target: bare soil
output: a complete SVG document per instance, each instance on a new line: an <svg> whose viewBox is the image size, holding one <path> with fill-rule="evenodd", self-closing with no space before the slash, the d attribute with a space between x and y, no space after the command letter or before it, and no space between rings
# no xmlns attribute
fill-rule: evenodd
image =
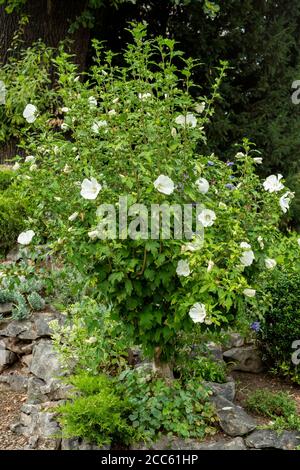
<svg viewBox="0 0 300 470"><path fill-rule="evenodd" d="M10 391L1 391L0 394L0 450L24 450L27 444L27 440L24 436L20 436L17 434L11 431L10 426L16 422L17 422L20 414L20 409L24 403L26 399L26 395Z"/></svg>

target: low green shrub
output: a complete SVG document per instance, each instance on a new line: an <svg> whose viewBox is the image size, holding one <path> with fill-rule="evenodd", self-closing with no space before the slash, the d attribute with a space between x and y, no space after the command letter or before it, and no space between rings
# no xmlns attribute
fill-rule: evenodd
<svg viewBox="0 0 300 470"><path fill-rule="evenodd" d="M6 167L0 167L0 191L3 191L7 189L11 184L15 175L15 172L12 170Z"/></svg>
<svg viewBox="0 0 300 470"><path fill-rule="evenodd" d="M211 358L199 355L194 356L196 357L188 357L180 362L175 368L175 372L178 373L183 380L189 380L193 378L206 381L222 383L226 382L226 367L222 363L214 361Z"/></svg>
<svg viewBox="0 0 300 470"><path fill-rule="evenodd" d="M25 226L26 212L26 206L23 202L12 195L5 193L0 193L0 255L4 256L7 252L16 242L17 238L19 234L23 230Z"/></svg>
<svg viewBox="0 0 300 470"><path fill-rule="evenodd" d="M51 322L53 344L59 355L62 366L69 372L72 370L74 374L87 371L91 374L97 375L99 371L108 373L115 376L127 366L128 349L130 344L120 324L112 319L110 310L94 300L84 296L81 301L71 306L65 310L66 316L66 321L63 326L57 321Z"/></svg>
<svg viewBox="0 0 300 470"><path fill-rule="evenodd" d="M295 401L288 393L280 391L281 392L272 392L266 389L259 389L249 394L246 403L248 410L273 420L265 427L280 431L287 430L300 430L300 417L297 411L297 406Z"/></svg>
<svg viewBox="0 0 300 470"><path fill-rule="evenodd" d="M297 414L297 410L295 401L288 393L280 391L281 392L272 392L266 389L258 389L248 395L246 403L247 408L251 411L265 417L274 418L280 416L284 418L288 418L291 415Z"/></svg>
<svg viewBox="0 0 300 470"><path fill-rule="evenodd" d="M118 393L114 380L104 375L100 375L96 377L87 375L79 375L71 378L70 382L75 388L75 393L80 395L60 406L58 410L60 417L60 422L63 428L63 435L66 437L80 437L92 443L96 443L99 447L110 444L112 441L117 442L121 442L126 444L130 443L134 436L134 430L127 421L127 417L130 412L130 407L127 401Z"/></svg>
<svg viewBox="0 0 300 470"><path fill-rule="evenodd" d="M269 307L266 311L264 321L261 326L261 330L259 334L262 348L265 354L266 358L273 370L281 373L289 377L295 382L300 384L300 372L292 361L292 355L295 351L292 347L293 342L300 339L300 307L299 300L300 278L300 273L291 271L278 273L273 278L269 280L269 284L266 288L266 294L268 294Z"/></svg>
<svg viewBox="0 0 300 470"><path fill-rule="evenodd" d="M145 440L154 439L161 434L177 435L183 438L203 438L209 434L214 434L216 431L215 425L217 420L212 406L208 399L209 395L209 391L202 387L198 380L193 380L183 384L178 380L167 382L154 376L150 373L143 374L143 369L139 370L127 370L120 375L121 384L121 388L133 411L129 416L129 420L139 435Z"/></svg>

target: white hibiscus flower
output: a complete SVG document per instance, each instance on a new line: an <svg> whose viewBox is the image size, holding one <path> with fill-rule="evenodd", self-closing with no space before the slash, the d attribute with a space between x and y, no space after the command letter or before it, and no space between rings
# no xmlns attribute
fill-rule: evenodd
<svg viewBox="0 0 300 470"><path fill-rule="evenodd" d="M205 194L208 192L210 186L208 181L204 178L198 178L195 183L197 188L200 193Z"/></svg>
<svg viewBox="0 0 300 470"><path fill-rule="evenodd" d="M242 152L237 152L235 156L235 158L240 159L240 158L244 158L245 156L246 155Z"/></svg>
<svg viewBox="0 0 300 470"><path fill-rule="evenodd" d="M245 242L241 242L240 245L241 248L246 250L251 249L251 245L249 243Z"/></svg>
<svg viewBox="0 0 300 470"><path fill-rule="evenodd" d="M280 197L279 204L284 214L285 213L288 211L292 198L293 200L294 195L295 194L289 191L284 194L284 195Z"/></svg>
<svg viewBox="0 0 300 470"><path fill-rule="evenodd" d="M266 179L263 184L264 189L269 192L271 193L280 191L280 190L284 189L284 185L279 181L284 177L280 174L276 175L271 175L268 177Z"/></svg>
<svg viewBox="0 0 300 470"><path fill-rule="evenodd" d="M174 183L172 180L172 179L165 175L160 175L154 182L154 187L161 193L168 195L172 194L174 190Z"/></svg>
<svg viewBox="0 0 300 470"><path fill-rule="evenodd" d="M19 244L24 245L28 245L30 244L32 240L35 235L35 233L33 230L29 230L23 232L19 235L17 240Z"/></svg>
<svg viewBox="0 0 300 470"><path fill-rule="evenodd" d="M205 107L205 102L200 102L202 103L197 103L194 108L197 113L200 114L204 111Z"/></svg>
<svg viewBox="0 0 300 470"><path fill-rule="evenodd" d="M181 251L184 252L188 251L193 252L200 250L202 248L204 241L203 237L199 236L197 236L191 241L182 246Z"/></svg>
<svg viewBox="0 0 300 470"><path fill-rule="evenodd" d="M195 303L191 308L189 311L189 315L193 322L196 323L202 323L205 321L206 315L206 308L204 304L199 303Z"/></svg>
<svg viewBox="0 0 300 470"><path fill-rule="evenodd" d="M216 215L215 212L209 209L205 209L198 215L198 219L201 224L205 227L209 227L213 225L216 219Z"/></svg>
<svg viewBox="0 0 300 470"><path fill-rule="evenodd" d="M30 155L26 157L25 160L26 163L34 163L35 161L35 157L32 155Z"/></svg>
<svg viewBox="0 0 300 470"><path fill-rule="evenodd" d="M178 276L188 277L191 272L190 269L189 264L188 262L184 260L180 260L177 265L176 272Z"/></svg>
<svg viewBox="0 0 300 470"><path fill-rule="evenodd" d="M263 239L260 235L257 239L258 242L261 249L264 249L264 245L265 247Z"/></svg>
<svg viewBox="0 0 300 470"><path fill-rule="evenodd" d="M98 230L94 230L89 232L88 231L88 235L91 240L95 240L99 238L100 238L100 234Z"/></svg>
<svg viewBox="0 0 300 470"><path fill-rule="evenodd" d="M255 256L253 251L251 250L246 250L242 255L240 258L240 261L242 265L247 267L248 266L252 265L253 261L255 260Z"/></svg>
<svg viewBox="0 0 300 470"><path fill-rule="evenodd" d="M102 187L101 184L98 183L96 179L92 177L93 178L89 179L85 178L81 184L81 191L80 193L83 198L88 200L92 200L96 199Z"/></svg>
<svg viewBox="0 0 300 470"><path fill-rule="evenodd" d="M247 297L255 297L256 293L256 290L254 289L246 288L245 290L244 288L243 294Z"/></svg>
<svg viewBox="0 0 300 470"><path fill-rule="evenodd" d="M194 114L190 113L185 114L187 115L180 115L176 117L175 122L177 124L184 127L190 127L195 128L197 124L197 119Z"/></svg>
<svg viewBox="0 0 300 470"><path fill-rule="evenodd" d="M153 96L152 95L152 94L148 92L146 93L139 93L138 96L141 101L145 101Z"/></svg>
<svg viewBox="0 0 300 470"><path fill-rule="evenodd" d="M274 269L276 267L277 263L275 259L266 258L265 261L265 265L267 269Z"/></svg>
<svg viewBox="0 0 300 470"><path fill-rule="evenodd" d="M211 259L208 263L207 270L207 272L211 272L215 264Z"/></svg>
<svg viewBox="0 0 300 470"><path fill-rule="evenodd" d="M103 127L107 127L107 121L105 120L99 120L101 121L96 121L93 123L91 128L92 130L95 134L99 134L100 129Z"/></svg>
<svg viewBox="0 0 300 470"><path fill-rule="evenodd" d="M12 169L15 171L19 170L21 166L20 165L17 161L13 166Z"/></svg>
<svg viewBox="0 0 300 470"><path fill-rule="evenodd" d="M91 109L96 108L98 103L97 104L97 100L94 96L90 96L88 99L89 106Z"/></svg>
<svg viewBox="0 0 300 470"><path fill-rule="evenodd" d="M23 116L26 120L28 123L32 123L36 121L38 111L35 105L31 104L27 104L23 112Z"/></svg>
<svg viewBox="0 0 300 470"><path fill-rule="evenodd" d="M175 127L174 126L171 130L171 135L174 139L177 135L177 131Z"/></svg>
<svg viewBox="0 0 300 470"><path fill-rule="evenodd" d="M75 221L79 214L78 212L75 212L69 216L68 219L68 220L72 222L73 221Z"/></svg>

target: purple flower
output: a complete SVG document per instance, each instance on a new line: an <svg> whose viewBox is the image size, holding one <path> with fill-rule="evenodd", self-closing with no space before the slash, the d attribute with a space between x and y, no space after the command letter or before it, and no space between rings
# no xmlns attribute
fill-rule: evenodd
<svg viewBox="0 0 300 470"><path fill-rule="evenodd" d="M228 189L233 190L235 189L235 186L231 183L228 183L224 186Z"/></svg>
<svg viewBox="0 0 300 470"><path fill-rule="evenodd" d="M209 166L214 166L214 162L212 161L208 161L207 164Z"/></svg>
<svg viewBox="0 0 300 470"><path fill-rule="evenodd" d="M253 331L258 332L260 331L260 322L256 321L254 322L250 325L250 327Z"/></svg>
<svg viewBox="0 0 300 470"><path fill-rule="evenodd" d="M226 162L226 165L229 166L233 166L234 164L234 162L231 162L230 161Z"/></svg>

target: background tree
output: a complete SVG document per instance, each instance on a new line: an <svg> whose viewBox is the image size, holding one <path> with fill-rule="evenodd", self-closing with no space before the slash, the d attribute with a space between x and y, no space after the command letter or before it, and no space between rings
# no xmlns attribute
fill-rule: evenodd
<svg viewBox="0 0 300 470"><path fill-rule="evenodd" d="M244 0L229 0L221 3L219 8L216 2L192 0L167 0L163 2L156 0L67 0L63 2L56 0L1 0L0 25L1 36L0 59L4 61L21 13L29 16L29 21L23 33L26 45L39 38L55 48L61 40L67 38L74 40L72 49L82 69L90 61L92 49L88 47L90 36L106 41L107 46L119 53L130 39L127 29L129 21L147 21L149 36L160 34L171 37L180 42L180 48L203 63L194 76L194 81L202 86L198 94L206 95L216 75L215 70L221 60L228 60L231 68L220 90L221 98L217 104L208 140L211 144L204 150L217 153L225 159L231 159L236 150L234 145L245 137L250 138L262 153L264 160L261 170L265 175L271 172L281 172L287 177L292 188L296 188L299 180L297 174L300 170L298 155L300 151L300 106L293 105L291 99L293 81L300 77L299 43L300 3L292 0Z"/></svg>

